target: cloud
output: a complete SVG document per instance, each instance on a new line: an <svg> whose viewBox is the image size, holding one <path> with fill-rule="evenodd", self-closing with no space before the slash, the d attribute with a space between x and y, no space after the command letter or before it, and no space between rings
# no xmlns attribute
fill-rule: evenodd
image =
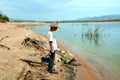
<svg viewBox="0 0 120 80"><path fill-rule="evenodd" d="M68 19L73 19L81 17L90 16L99 15L114 13L119 13L120 11L119 12L120 4L119 6L120 2L119 0L11 0L13 1L7 0L1 0L0 5L0 9L6 14L12 18L12 17L17 18L31 19L36 20L36 19L39 20L59 20L57 19L61 20Z"/></svg>

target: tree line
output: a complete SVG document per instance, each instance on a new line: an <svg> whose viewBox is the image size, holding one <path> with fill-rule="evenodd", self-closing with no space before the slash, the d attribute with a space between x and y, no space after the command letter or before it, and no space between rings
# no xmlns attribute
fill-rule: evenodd
<svg viewBox="0 0 120 80"><path fill-rule="evenodd" d="M7 15L3 14L1 10L0 11L0 22L8 22L9 21L9 17Z"/></svg>

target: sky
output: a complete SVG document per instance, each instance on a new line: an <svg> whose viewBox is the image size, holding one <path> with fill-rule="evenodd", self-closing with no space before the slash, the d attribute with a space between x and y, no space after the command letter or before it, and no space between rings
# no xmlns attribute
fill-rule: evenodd
<svg viewBox="0 0 120 80"><path fill-rule="evenodd" d="M0 0L0 9L2 13L8 16L12 19L19 19L26 20L43 21L51 21L68 20L74 20L85 17L90 17L106 15L116 14L120 14L120 0Z"/></svg>

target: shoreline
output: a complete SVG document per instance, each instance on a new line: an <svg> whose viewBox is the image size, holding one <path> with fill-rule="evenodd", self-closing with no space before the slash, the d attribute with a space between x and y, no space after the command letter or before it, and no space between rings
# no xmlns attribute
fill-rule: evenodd
<svg viewBox="0 0 120 80"><path fill-rule="evenodd" d="M86 60L84 58L80 57L81 56L77 54L72 52L75 57L78 61L80 61L81 66L80 64L80 66L86 70L85 73L86 76L89 77L89 80L94 80L93 78L97 78L95 80L104 80L104 76L102 76L102 75L94 65L90 63ZM69 50L66 46L59 41L58 42L58 46L65 51ZM76 68L78 72L78 74L76 76L76 80L79 80L80 78L79 72L81 72L80 68L79 70L80 67L76 67ZM98 77L95 77L96 75ZM86 72L87 72L87 73L86 74ZM89 73L90 73L90 74L89 75ZM93 76L94 76L94 77L93 77Z"/></svg>
<svg viewBox="0 0 120 80"><path fill-rule="evenodd" d="M13 43L15 42L17 43L17 39L19 41L24 39L26 36L26 35L28 36L32 34L34 38L36 36L37 39L37 36L41 38L42 39L44 40L42 41L45 41L45 38L43 39L43 36L42 34L36 35L38 34L36 33L31 30L27 30L24 28L22 27L25 26L35 26L40 25L40 23L39 24L37 23L32 22L32 24L28 22L26 23L22 23L22 25L20 21L20 24L18 21L18 23L0 23L0 25L3 24L0 27L0 32L3 33L2 35L1 38L2 44L6 44L7 46L11 46L10 48L12 47L13 48L17 46L18 45ZM85 60L81 57L76 54L73 54L82 65L80 66L73 66L71 69L73 68L73 70L75 73L75 80L80 80L78 79L85 80L104 80L104 79L99 72L95 67L95 66L91 64ZM63 74L64 73L66 75L70 75L67 73L69 72L65 73L64 72L66 72L62 66L57 66L59 70L62 69L63 69L63 72L63 73L61 72L61 73L56 76L57 75L52 75L51 75L47 73L52 80L53 77L53 80L55 76L59 79L59 77L60 79L62 75L63 76ZM16 40L12 43L11 44L6 42L7 40L7 38L2 39L2 36L4 37L6 35L3 34L7 34L6 32L9 32L10 34L9 33L8 38L10 37L9 41L7 42L13 42L10 40ZM59 45L61 49L65 51L68 50L60 41L58 41L58 45ZM35 55L31 53L35 51L34 50L30 52L26 49L24 48L22 49L26 51L23 52L27 52L27 50L30 54L29 55ZM25 66L30 67L24 63L18 62L19 63L22 65L24 64ZM11 33L11 30L12 31L16 31L16 33L14 32L15 34ZM42 25L46 25L46 23L41 23L41 26ZM25 54L24 57L25 59L27 55L28 56L28 54ZM22 31L23 31L23 34L19 35ZM10 52L14 53L15 51L13 50ZM19 47L16 48L19 48L21 49L21 44ZM4 27L2 31L2 26L5 26ZM3 51L0 48L0 52L1 51L4 52L4 51ZM19 52L18 53L14 55L15 57L15 55L17 56ZM58 65L61 65L61 63L58 63ZM17 37L13 39L14 36ZM0 68L1 70L1 66L2 66L1 64ZM5 30L7 31L5 32L4 32ZM17 32L19 34L16 34ZM20 42L18 42L18 43L22 43ZM7 53L6 51L5 49L6 54ZM23 57L22 54L21 57ZM20 67L19 67L20 69L22 68ZM13 37L11 36L14 35ZM39 53L38 50L37 52ZM10 55L13 56L12 54ZM19 27L20 25L20 29ZM37 53L36 55L38 55ZM37 58L36 60L38 60ZM63 78L65 78L65 76L64 77ZM18 32L19 31L21 32ZM20 36L17 36L18 35ZM7 43L4 43L5 42ZM4 71L3 72L4 74Z"/></svg>

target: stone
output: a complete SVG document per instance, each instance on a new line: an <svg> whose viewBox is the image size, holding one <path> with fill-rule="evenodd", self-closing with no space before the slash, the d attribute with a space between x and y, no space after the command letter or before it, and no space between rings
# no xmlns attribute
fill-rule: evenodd
<svg viewBox="0 0 120 80"><path fill-rule="evenodd" d="M65 63L69 63L74 57L72 53L68 51L63 55L63 58L61 59L63 59Z"/></svg>
<svg viewBox="0 0 120 80"><path fill-rule="evenodd" d="M61 51L61 53L65 54L66 52L65 51Z"/></svg>
<svg viewBox="0 0 120 80"><path fill-rule="evenodd" d="M74 58L68 63L74 66L80 66L81 65L79 61Z"/></svg>

